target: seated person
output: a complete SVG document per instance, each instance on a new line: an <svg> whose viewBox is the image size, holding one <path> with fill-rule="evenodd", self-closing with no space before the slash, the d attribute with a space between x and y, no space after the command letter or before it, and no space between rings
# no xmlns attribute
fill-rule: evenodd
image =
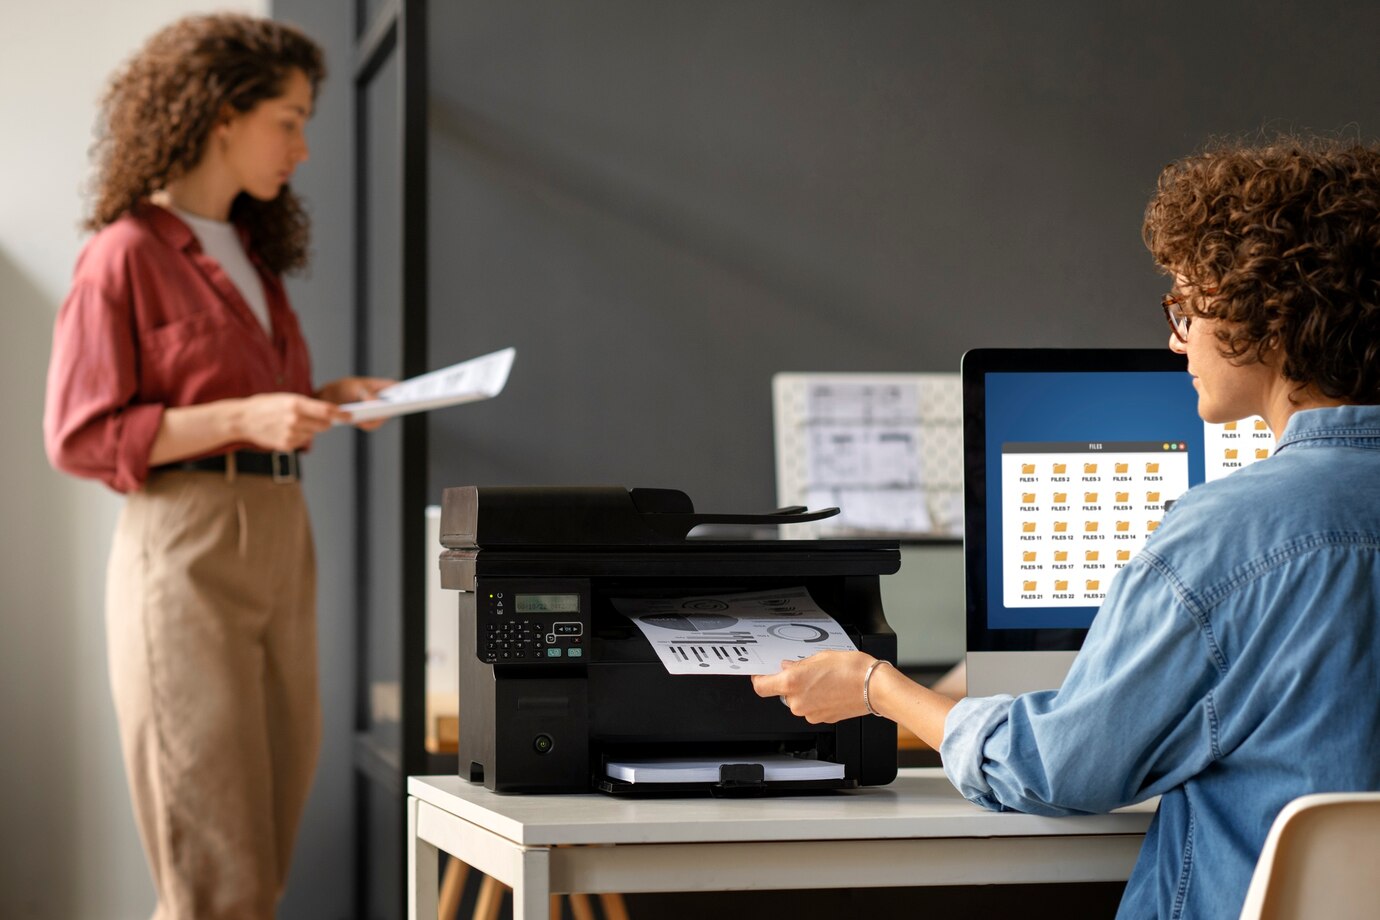
<svg viewBox="0 0 1380 920"><path fill-rule="evenodd" d="M1275 456L1183 494L1141 552L1115 579L1062 690L954 701L911 682L894 668L863 653L825 652L753 681L759 695L783 697L794 712L816 723L874 713L897 721L940 750L948 777L968 799L985 807L1051 815L1103 812L1157 795L1163 797L1122 900L1119 917L1236 917L1271 821L1290 799L1313 792L1380 789L1380 288L1380 147L1287 138L1260 148L1221 147L1165 167L1146 215L1143 235L1157 263L1175 280L1163 305L1172 329L1168 347L1187 356L1200 414L1209 423L1262 415L1278 438Z"/></svg>

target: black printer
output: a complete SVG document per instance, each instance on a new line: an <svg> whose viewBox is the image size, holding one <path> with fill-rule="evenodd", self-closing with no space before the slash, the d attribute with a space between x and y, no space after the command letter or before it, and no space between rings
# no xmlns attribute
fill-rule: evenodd
<svg viewBox="0 0 1380 920"><path fill-rule="evenodd" d="M833 617L859 650L895 663L897 641L882 612L879 576L899 570L900 554L895 541L690 538L690 531L703 525L765 525L815 520L838 512L787 508L766 515L697 514L689 498L679 490L608 487L483 488L470 486L445 489L441 525L441 585L460 593L460 775L500 793L574 792L760 794L887 784L896 777L896 724L866 716L831 725L811 725L774 699L759 698L744 675L673 675L627 613L630 604L680 604L703 611L705 599L803 588L818 609ZM692 757L722 759L722 769L709 781L645 785L610 777L608 766L635 759ZM842 765L841 777L771 781L751 758L783 755Z"/></svg>

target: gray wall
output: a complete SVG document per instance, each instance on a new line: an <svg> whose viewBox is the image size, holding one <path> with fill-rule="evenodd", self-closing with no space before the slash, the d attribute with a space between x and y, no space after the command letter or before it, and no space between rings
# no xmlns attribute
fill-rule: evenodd
<svg viewBox="0 0 1380 920"><path fill-rule="evenodd" d="M129 805L109 690L103 610L105 564L120 498L98 483L65 477L47 466L41 434L43 394L53 322L86 235L80 228L97 100L109 73L153 31L182 15L211 8L263 13L265 0L148 0L116 4L100 0L49 0L43 3L5 3L0 45L0 251L0 391L0 471L0 703L0 917L10 920L133 920L150 916L154 894Z"/></svg>
<svg viewBox="0 0 1380 920"><path fill-rule="evenodd" d="M961 352L976 346L1163 346L1166 334L1156 301L1166 288L1140 244L1140 218L1160 166L1216 136L1279 128L1350 130L1373 139L1380 124L1380 63L1373 50L1380 9L1338 2L1120 3L722 2L446 0L429 6L432 109L430 363L437 366L512 344L520 353L507 391L496 401L431 414L430 494L456 484L615 483L680 487L707 510L769 508L774 502L769 378L777 371L956 371ZM348 685L339 663L354 650L335 613L348 607L348 545L354 524L343 440L317 449L308 476L322 560L322 644L327 706L327 743L284 916L308 916L315 898L330 917L346 891ZM314 205L317 255L311 277L293 287L322 377L353 370L344 318L355 266L348 234L351 144L329 108L349 100L350 18L337 0L276 0L275 15L301 23L329 45L334 72L313 128L313 160L298 184ZM371 292L384 332L398 265L380 250ZM398 344L381 336L364 348L379 373ZM384 635L367 640L375 664L396 654ZM371 139L371 159L389 173L387 136ZM370 174L380 208L397 176ZM372 455L381 463L397 448L383 431ZM373 586L395 585L402 572L373 572ZM392 226L375 227L372 242L387 242Z"/></svg>
<svg viewBox="0 0 1380 920"><path fill-rule="evenodd" d="M318 647L323 708L323 742L316 777L294 853L292 872L279 917L330 920L356 916L352 882L354 853L353 764L355 620L354 573L354 439L363 436L348 430L335 430L318 438L305 464L304 484L312 514L318 565ZM273 2L273 17L296 24L328 49L328 77L316 101L316 111L308 130L312 158L294 176L294 188L305 198L312 218L312 264L307 274L290 279L287 288L311 349L316 384L354 373L352 193L353 168L352 59L337 49L352 41L352 22L343 4Z"/></svg>
<svg viewBox="0 0 1380 920"><path fill-rule="evenodd" d="M1160 166L1217 136L1281 127L1378 130L1380 6L1339 3L963 3L783 1L677 2L489 2L431 4L431 356L436 365L511 344L519 354L507 391L493 403L433 414L431 490L457 484L612 483L683 488L706 510L770 508L774 501L769 377L776 371L953 371L974 346L1160 346L1167 337L1156 301L1166 287L1140 242L1140 219Z"/></svg>

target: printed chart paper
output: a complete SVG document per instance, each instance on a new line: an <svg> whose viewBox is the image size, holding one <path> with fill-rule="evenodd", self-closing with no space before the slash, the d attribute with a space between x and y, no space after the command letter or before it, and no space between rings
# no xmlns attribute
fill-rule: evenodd
<svg viewBox="0 0 1380 920"><path fill-rule="evenodd" d="M508 348L400 382L380 391L377 399L340 405L341 409L351 413L351 423L368 421L492 398L504 389L515 355L515 348Z"/></svg>
<svg viewBox="0 0 1380 920"><path fill-rule="evenodd" d="M649 641L669 673L678 675L701 674L734 675L775 674L781 670L781 660L799 660L824 650L856 651L856 647L841 626L815 603L804 587L761 592L674 598L615 598L610 601L616 610L633 621Z"/></svg>

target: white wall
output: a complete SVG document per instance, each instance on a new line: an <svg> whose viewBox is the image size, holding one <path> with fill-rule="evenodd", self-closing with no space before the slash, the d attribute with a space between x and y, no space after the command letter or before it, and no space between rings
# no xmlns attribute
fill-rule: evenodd
<svg viewBox="0 0 1380 920"><path fill-rule="evenodd" d="M144 918L152 912L153 896L128 802L107 685L102 599L105 559L119 499L99 485L68 480L48 468L40 441L43 389L52 323L83 239L79 230L97 100L107 75L152 32L178 16L198 10L235 9L264 14L268 0L143 0L115 3L104 0L48 0L6 4L0 38L0 306L4 318L0 341L0 717L0 916L13 920L36 918Z"/></svg>

